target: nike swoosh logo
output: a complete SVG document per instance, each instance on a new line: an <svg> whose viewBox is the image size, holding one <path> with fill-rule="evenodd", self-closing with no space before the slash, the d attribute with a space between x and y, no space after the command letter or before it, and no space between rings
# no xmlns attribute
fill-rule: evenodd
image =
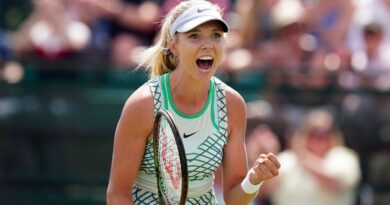
<svg viewBox="0 0 390 205"><path fill-rule="evenodd" d="M190 134L188 134L184 133L183 136L185 138L187 138L197 133L197 132L197 131Z"/></svg>
<svg viewBox="0 0 390 205"><path fill-rule="evenodd" d="M198 8L197 11L199 13L209 10L211 10L213 9L207 8L204 9Z"/></svg>

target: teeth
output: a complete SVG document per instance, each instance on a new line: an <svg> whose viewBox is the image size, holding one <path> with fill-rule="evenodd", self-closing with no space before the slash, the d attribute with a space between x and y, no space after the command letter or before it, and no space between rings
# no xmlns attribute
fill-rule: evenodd
<svg viewBox="0 0 390 205"><path fill-rule="evenodd" d="M211 60L214 58L211 56L203 56L198 59L202 60Z"/></svg>

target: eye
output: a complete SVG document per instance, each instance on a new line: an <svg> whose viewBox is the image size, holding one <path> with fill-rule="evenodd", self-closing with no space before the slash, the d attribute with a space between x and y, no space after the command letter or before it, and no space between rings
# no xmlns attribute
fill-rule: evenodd
<svg viewBox="0 0 390 205"><path fill-rule="evenodd" d="M195 33L190 33L188 36L188 38L193 39L197 39L201 36L199 34Z"/></svg>
<svg viewBox="0 0 390 205"><path fill-rule="evenodd" d="M222 37L222 33L220 32L216 32L212 34L212 38L214 38L218 39Z"/></svg>

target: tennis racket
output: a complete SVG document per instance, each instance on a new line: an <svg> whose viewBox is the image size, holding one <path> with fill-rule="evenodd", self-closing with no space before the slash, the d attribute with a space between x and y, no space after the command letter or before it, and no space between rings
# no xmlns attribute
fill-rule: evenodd
<svg viewBox="0 0 390 205"><path fill-rule="evenodd" d="M188 189L188 176L187 161L184 146L172 117L167 110L161 110L157 112L154 125L153 138L153 145L154 159L157 176L157 181L159 200L160 204L167 205L184 205L186 201Z"/></svg>

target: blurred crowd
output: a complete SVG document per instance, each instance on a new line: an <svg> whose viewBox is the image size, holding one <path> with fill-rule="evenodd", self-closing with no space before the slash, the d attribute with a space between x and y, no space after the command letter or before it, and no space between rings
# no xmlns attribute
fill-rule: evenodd
<svg viewBox="0 0 390 205"><path fill-rule="evenodd" d="M231 31L228 35L225 60L219 72L233 79L243 73L263 73L267 82L259 101L248 103L248 150L250 163L256 153L269 152L279 153L282 163L281 176L273 182L264 186L264 191L254 204L269 204L278 205L291 204L295 201L299 204L332 204L349 205L358 203L370 205L370 189L366 189L363 182L383 184L384 167L389 160L390 138L390 47L390 0L211 0L224 9L224 18L230 23ZM39 62L42 66L49 62L60 68L63 62L73 62L79 64L105 65L106 69L130 70L137 65L139 53L152 44L158 35L159 23L165 14L176 4L177 0L30 0L29 12L15 24L14 8L26 1L2 1L0 33L0 82L17 83L23 78L24 63ZM377 94L375 98L366 97L373 93ZM326 95L336 89L336 94ZM312 110L319 107L327 109Z"/></svg>
<svg viewBox="0 0 390 205"><path fill-rule="evenodd" d="M243 70L260 70L267 73L271 84L275 86L282 84L300 88L322 88L336 84L342 88L350 90L363 89L372 89L382 92L390 91L390 82L386 80L389 76L390 62L390 0L384 0L268 0L215 0L224 10L224 16L231 26L228 42L226 59L222 70L229 72L239 72ZM12 20L12 8L16 3L4 3L3 26L0 30L1 63L3 70L11 62L25 59L83 61L106 63L112 67L130 69L138 65L137 56L146 47L152 44L158 34L159 22L178 0L31 0L29 13L12 28L7 28Z"/></svg>
<svg viewBox="0 0 390 205"><path fill-rule="evenodd" d="M390 64L389 50L390 46L390 0L348 0L344 1L328 0L242 0L235 4L236 24L232 24L236 33L232 34L232 40L226 69L238 70L243 69L263 68L270 72L273 77L273 84L286 83L294 87L319 88L325 87L335 83L346 89L357 89L368 88L383 91L388 91L390 87L388 81Z"/></svg>
<svg viewBox="0 0 390 205"><path fill-rule="evenodd" d="M269 182L265 183L261 193L254 204L293 205L308 204L325 205L329 204L336 205L344 205L363 204L357 202L358 196L358 189L361 178L361 172L359 158L358 154L350 148L346 147L343 140L343 136L332 113L329 110L317 108L309 111L305 113L298 126L293 131L291 136L286 135L284 139L286 143L284 149L282 149L276 134L269 125L263 124L257 125L247 138L247 146L249 163L252 163L258 153L265 153L270 152L277 153L282 166L278 177Z"/></svg>

